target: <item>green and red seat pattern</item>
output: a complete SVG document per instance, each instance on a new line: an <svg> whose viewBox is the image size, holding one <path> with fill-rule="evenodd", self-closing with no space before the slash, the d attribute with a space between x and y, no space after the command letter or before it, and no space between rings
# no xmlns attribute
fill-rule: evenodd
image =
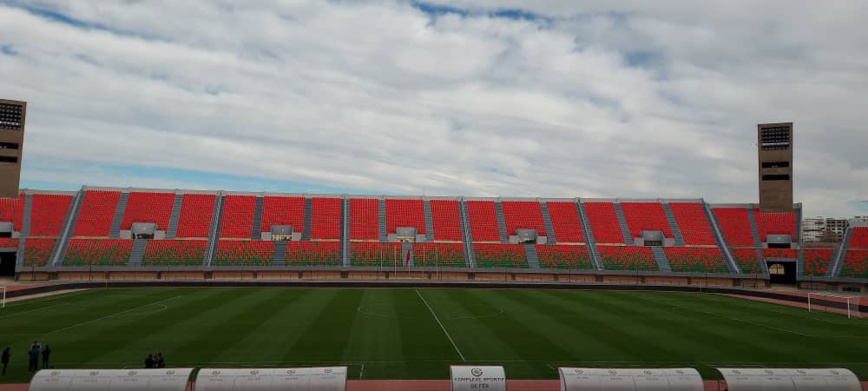
<svg viewBox="0 0 868 391"><path fill-rule="evenodd" d="M589 253L586 246L572 245L537 245L535 246L539 263L541 268L570 269L593 269L594 267Z"/></svg>
<svg viewBox="0 0 868 391"><path fill-rule="evenodd" d="M465 267L466 263L463 244L459 243L417 243L413 245L413 262L415 266L424 267L432 267L436 266L447 267Z"/></svg>
<svg viewBox="0 0 868 391"><path fill-rule="evenodd" d="M127 264L129 260L133 242L132 240L122 239L96 239L72 238L69 243L63 263L65 266L122 266Z"/></svg>
<svg viewBox="0 0 868 391"><path fill-rule="evenodd" d="M207 241L205 240L152 240L147 243L142 261L142 264L146 266L201 266L203 263Z"/></svg>
<svg viewBox="0 0 868 391"><path fill-rule="evenodd" d="M652 271L660 270L650 247L626 246L598 246L601 259L604 269L609 270L629 270Z"/></svg>
<svg viewBox="0 0 868 391"><path fill-rule="evenodd" d="M700 248L678 247L670 247L664 249L667 258L672 271L677 272L710 273L726 273L730 270L728 270L724 256L718 248Z"/></svg>
<svg viewBox="0 0 868 391"><path fill-rule="evenodd" d="M217 250L214 258L212 264L220 266L268 266L273 264L274 256L274 242L270 241L238 240L220 240L217 245Z"/></svg>
<svg viewBox="0 0 868 391"><path fill-rule="evenodd" d="M336 266L341 265L342 261L339 242L328 241L322 242L288 242L286 246L285 256L287 265L304 266Z"/></svg>
<svg viewBox="0 0 868 391"><path fill-rule="evenodd" d="M502 244L476 243L473 245L477 268L527 268L528 266L526 253L524 247L518 244Z"/></svg>

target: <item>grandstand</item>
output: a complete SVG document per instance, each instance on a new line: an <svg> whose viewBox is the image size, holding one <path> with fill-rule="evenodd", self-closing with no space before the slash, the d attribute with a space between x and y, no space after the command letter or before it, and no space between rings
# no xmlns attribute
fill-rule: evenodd
<svg viewBox="0 0 868 391"><path fill-rule="evenodd" d="M535 199L438 197L372 197L104 188L83 187L79 192L22 191L19 198L0 202L0 221L14 227L2 246L17 257L15 273L42 278L75 278L83 270L114 271L168 269L195 271L257 270L265 273L286 270L354 271L404 271L408 274L439 271L508 273L515 280L538 274L557 281L559 273L588 274L603 279L632 273L640 278L672 278L674 283L695 284L697 276L716 278L717 285L740 285L743 280L797 283L864 284L868 277L868 226L853 226L840 247L802 246L798 241L799 213L763 213L753 204L707 204L703 200Z"/></svg>

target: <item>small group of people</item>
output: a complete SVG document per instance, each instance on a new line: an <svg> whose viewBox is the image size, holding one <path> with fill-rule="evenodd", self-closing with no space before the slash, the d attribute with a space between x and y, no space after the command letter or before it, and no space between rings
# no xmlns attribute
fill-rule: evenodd
<svg viewBox="0 0 868 391"><path fill-rule="evenodd" d="M145 368L165 368L165 361L162 352L159 352L155 354L149 354L145 360Z"/></svg>
<svg viewBox="0 0 868 391"><path fill-rule="evenodd" d="M42 369L46 369L49 368L50 358L52 349L47 345L43 348L40 342L36 339L31 345L27 352L29 365L27 370L30 372L34 372L40 369L39 366L39 361L40 353L42 356ZM2 363L2 375L6 375L7 370L11 357L11 350L9 347L5 347L0 355L0 363Z"/></svg>

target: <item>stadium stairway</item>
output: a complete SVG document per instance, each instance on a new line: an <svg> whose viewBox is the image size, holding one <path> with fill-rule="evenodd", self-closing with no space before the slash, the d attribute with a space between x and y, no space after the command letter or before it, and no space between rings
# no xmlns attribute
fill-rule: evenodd
<svg viewBox="0 0 868 391"><path fill-rule="evenodd" d="M63 223L63 229L60 236L56 242L48 263L50 265L60 265L65 257L66 249L70 241L84 198L84 188L74 195L69 209Z"/></svg>
<svg viewBox="0 0 868 391"><path fill-rule="evenodd" d="M257 196L256 201L254 209L253 224L251 236L251 240L261 240L262 218L264 200L264 196Z"/></svg>
<svg viewBox="0 0 868 391"><path fill-rule="evenodd" d="M670 203L662 203L663 210L674 236L676 246L684 246L685 242L678 226L673 212L669 204Z"/></svg>
<svg viewBox="0 0 868 391"><path fill-rule="evenodd" d="M120 227L126 207L128 200L129 192L122 192L118 201L110 229L109 234L109 238L113 238L115 239L119 238Z"/></svg>
<svg viewBox="0 0 868 391"><path fill-rule="evenodd" d="M599 252L595 240L583 203L580 200L577 204L577 211L583 233L590 256L596 270L603 270L603 268Z"/></svg>
<svg viewBox="0 0 868 391"><path fill-rule="evenodd" d="M216 195L212 214L211 225L209 228L209 236L205 254L204 264L206 267L210 267L212 261L216 254L217 245L219 240L221 220L222 218L222 213L224 198L223 193Z"/></svg>
<svg viewBox="0 0 868 391"><path fill-rule="evenodd" d="M312 212L312 198L306 196L304 203L304 217L303 224L304 224L301 237L301 241L310 241L311 232Z"/></svg>
<svg viewBox="0 0 868 391"><path fill-rule="evenodd" d="M468 215L469 215L466 203L462 198L459 202L459 215L461 224L463 241L465 252L465 257L468 267L475 268L476 266L475 258L472 243L472 233L470 229Z"/></svg>
<svg viewBox="0 0 868 391"><path fill-rule="evenodd" d="M624 238L625 244L632 245L634 244L633 238L631 236L629 228L627 224L625 216L619 202L615 202L614 205L615 211L618 221L620 227Z"/></svg>
<svg viewBox="0 0 868 391"><path fill-rule="evenodd" d="M173 239L176 237L178 224L180 216L181 210L181 206L183 202L183 193L177 193L174 200L173 205L172 211L170 217L169 223L166 234L166 239Z"/></svg>
<svg viewBox="0 0 868 391"><path fill-rule="evenodd" d="M350 253L350 227L349 223L350 209L350 203L348 198L344 197L341 201L341 211L340 232L341 248L342 266L347 267L351 266Z"/></svg>
<svg viewBox="0 0 868 391"><path fill-rule="evenodd" d="M388 237L386 226L386 202L384 198L378 198L378 232L379 238L377 239L381 242L386 242Z"/></svg>
<svg viewBox="0 0 868 391"><path fill-rule="evenodd" d="M130 257L128 263L129 266L136 266L140 265L144 256L146 245L147 247L148 240L144 239L135 239L132 248L130 252Z"/></svg>
<svg viewBox="0 0 868 391"><path fill-rule="evenodd" d="M769 274L767 265L766 264L762 252L761 239L759 236L758 226L756 221L756 217L752 208L748 208L747 211L748 220L750 225L751 233L754 241L754 245L756 250L761 271L765 275Z"/></svg>
<svg viewBox="0 0 868 391"><path fill-rule="evenodd" d="M286 252L287 242L282 240L274 242L273 265L276 266L282 266L286 265Z"/></svg>
<svg viewBox="0 0 868 391"><path fill-rule="evenodd" d="M504 215L501 202L498 200L494 203L495 209L495 213L497 221L498 228L500 235L500 239L501 243L508 243L509 241L508 239L509 233L506 232L506 228Z"/></svg>
<svg viewBox="0 0 868 391"><path fill-rule="evenodd" d="M546 202L540 202L540 206L544 225L547 232L547 244L552 245L556 244L556 240L554 232L553 226L548 208Z"/></svg>
<svg viewBox="0 0 868 391"><path fill-rule="evenodd" d="M423 210L425 222L426 234L426 241L434 241L433 230L433 218L430 200L423 200Z"/></svg>
<svg viewBox="0 0 868 391"><path fill-rule="evenodd" d="M802 217L802 208L800 207L796 209L796 236L797 237L793 238L793 241L800 244L802 243L801 237L802 225L801 227Z"/></svg>
<svg viewBox="0 0 868 391"><path fill-rule="evenodd" d="M540 266L538 256L535 245L530 243L526 243L523 245L526 253L527 262L530 269L540 269Z"/></svg>
<svg viewBox="0 0 868 391"><path fill-rule="evenodd" d="M401 247L401 262L404 263L408 253L410 258L409 261L409 267L411 268L415 267L415 259L414 259L412 243L410 242L402 242Z"/></svg>
<svg viewBox="0 0 868 391"><path fill-rule="evenodd" d="M851 239L852 235L852 228L848 227L845 232L843 240L841 244L836 253L832 254L834 255L830 264L827 270L827 277L838 277L840 274L842 266L848 250L849 243Z"/></svg>
<svg viewBox="0 0 868 391"><path fill-rule="evenodd" d="M731 273L738 274L742 273L729 248L722 233L710 207L703 199L701 202L704 213L712 229L712 234L718 247L720 248L727 262L727 266Z"/></svg>
<svg viewBox="0 0 868 391"><path fill-rule="evenodd" d="M660 271L665 272L671 272L672 270L664 251L662 247L655 246L651 248L652 252L658 265Z"/></svg>

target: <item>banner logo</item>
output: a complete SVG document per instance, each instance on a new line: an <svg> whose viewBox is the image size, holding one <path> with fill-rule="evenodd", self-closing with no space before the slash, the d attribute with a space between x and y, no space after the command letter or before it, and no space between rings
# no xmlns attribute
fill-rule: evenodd
<svg viewBox="0 0 868 391"><path fill-rule="evenodd" d="M470 372L472 376L477 377L481 377L483 374L483 370L480 368L472 368Z"/></svg>

